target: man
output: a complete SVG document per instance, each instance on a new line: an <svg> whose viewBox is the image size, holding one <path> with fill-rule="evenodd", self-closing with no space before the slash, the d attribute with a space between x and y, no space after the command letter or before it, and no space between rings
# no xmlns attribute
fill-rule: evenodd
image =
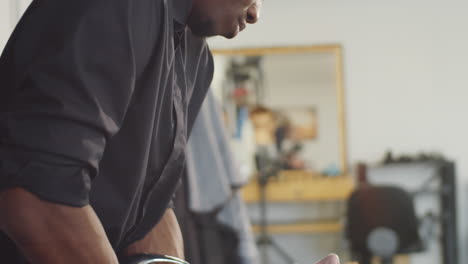
<svg viewBox="0 0 468 264"><path fill-rule="evenodd" d="M0 228L10 240L11 251L2 250L1 263L57 264L66 263L114 264L138 254L168 254L183 259L182 240L177 222L170 206L170 199L176 187L185 162L183 148L212 77L213 61L203 37L219 35L232 39L249 24L258 22L261 0L34 0L24 15L10 39L0 60Z"/></svg>
<svg viewBox="0 0 468 264"><path fill-rule="evenodd" d="M151 0L35 0L24 15L8 43L0 62L0 163L0 186L2 191L0 206L0 227L14 242L23 256L31 263L118 263L117 258L140 253L161 253L183 258L181 238L177 223L171 209L167 209L184 164L183 147L212 77L213 63L203 37L218 35L232 38L249 23L255 23L259 15L260 3L256 0Z"/></svg>

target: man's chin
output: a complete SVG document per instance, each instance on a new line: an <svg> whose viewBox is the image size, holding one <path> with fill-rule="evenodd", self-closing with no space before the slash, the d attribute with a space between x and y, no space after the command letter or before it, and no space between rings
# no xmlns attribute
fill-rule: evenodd
<svg viewBox="0 0 468 264"><path fill-rule="evenodd" d="M239 31L233 31L235 32L231 32L226 34L221 34L221 36L225 37L227 39L232 39L236 37L238 35Z"/></svg>

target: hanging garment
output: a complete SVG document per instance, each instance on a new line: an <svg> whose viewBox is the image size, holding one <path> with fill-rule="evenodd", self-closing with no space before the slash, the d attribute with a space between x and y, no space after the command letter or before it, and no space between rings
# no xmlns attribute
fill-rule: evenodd
<svg viewBox="0 0 468 264"><path fill-rule="evenodd" d="M241 176L233 154L230 148L229 142L219 108L212 93L210 91L195 122L187 148L187 192L188 208L196 215L205 217L199 217L199 227L204 226L207 233L214 232L209 227L217 227L217 232L226 232L233 231L238 245L227 247L237 251L238 263L251 264L258 264L258 256L255 243L244 203L237 192L238 188L246 183L246 178ZM207 239L206 243L214 245L207 236L201 236ZM222 263L227 263L225 259Z"/></svg>

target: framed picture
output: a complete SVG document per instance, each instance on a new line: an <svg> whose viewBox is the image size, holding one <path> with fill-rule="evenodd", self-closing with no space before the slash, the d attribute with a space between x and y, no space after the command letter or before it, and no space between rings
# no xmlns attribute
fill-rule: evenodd
<svg viewBox="0 0 468 264"><path fill-rule="evenodd" d="M289 128L289 132L287 136L288 139L299 141L316 139L318 135L318 123L317 112L316 108L312 107L286 107L288 108L274 109L285 118L284 122L288 123Z"/></svg>

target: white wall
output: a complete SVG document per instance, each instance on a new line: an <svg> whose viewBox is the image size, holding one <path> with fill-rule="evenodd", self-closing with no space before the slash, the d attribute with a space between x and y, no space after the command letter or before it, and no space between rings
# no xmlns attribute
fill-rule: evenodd
<svg viewBox="0 0 468 264"><path fill-rule="evenodd" d="M11 30L12 26L12 19L11 12L12 14L11 2L9 1L0 1L0 51L3 50L4 45L5 45Z"/></svg>
<svg viewBox="0 0 468 264"><path fill-rule="evenodd" d="M10 35L18 20L18 19L27 7L30 4L31 0L1 0L0 3L0 52L2 51Z"/></svg>
<svg viewBox="0 0 468 264"><path fill-rule="evenodd" d="M468 110L468 50L467 17L468 2L460 0L393 0L297 0L293 1L265 1L263 19L259 24L248 29L238 39L230 41L215 38L211 42L212 48L251 46L304 45L334 43L342 43L344 50L346 104L348 127L347 131L350 161L375 161L381 158L385 150L391 149L397 152L439 151L457 162L458 176L460 250L463 263L468 263L467 239L468 235L466 192L468 188L468 146L466 138L468 134L468 124L465 120Z"/></svg>

